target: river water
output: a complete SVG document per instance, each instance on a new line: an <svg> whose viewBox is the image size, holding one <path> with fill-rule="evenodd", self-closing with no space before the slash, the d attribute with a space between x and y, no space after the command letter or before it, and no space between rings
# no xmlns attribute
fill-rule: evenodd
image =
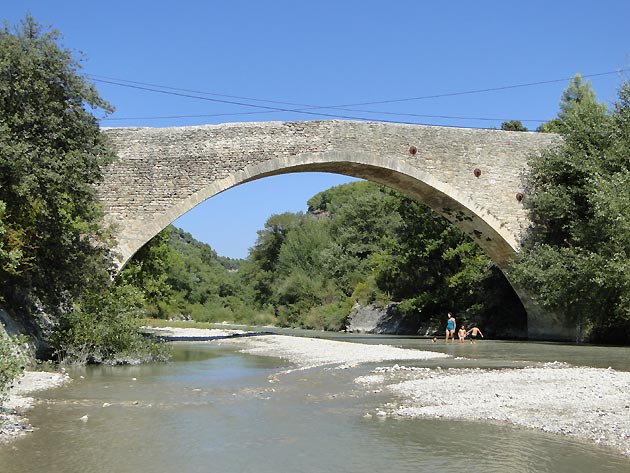
<svg viewBox="0 0 630 473"><path fill-rule="evenodd" d="M291 371L287 363L277 358L248 355L216 342L175 344L172 363L116 367L93 366L71 369L72 383L40 394L45 400L27 414L37 431L0 448L0 473L42 472L180 472L292 472L630 472L630 459L612 450L559 435L498 424L430 419L395 419L369 415L391 400L388 392L370 392L353 380L378 366L368 364L345 370L325 368ZM482 341L476 344L434 345L418 338L338 335L333 337L359 343L388 343L397 346L445 351L457 357L466 355L471 366L498 368L539 361L564 361L574 364L630 370L630 349L549 344ZM436 366L437 361L404 363L409 366ZM441 359L438 364L447 368L449 361ZM378 363L384 367L395 363Z"/></svg>

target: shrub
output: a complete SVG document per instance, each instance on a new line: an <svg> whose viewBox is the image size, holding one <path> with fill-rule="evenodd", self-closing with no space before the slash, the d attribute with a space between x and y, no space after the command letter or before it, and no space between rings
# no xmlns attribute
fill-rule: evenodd
<svg viewBox="0 0 630 473"><path fill-rule="evenodd" d="M20 351L19 346L23 341L18 337L10 337L0 332L0 405L2 404L14 380L21 374L24 369L26 360Z"/></svg>
<svg viewBox="0 0 630 473"><path fill-rule="evenodd" d="M343 329L345 325L345 321L348 313L341 305L335 304L312 307L303 319L302 324L304 328L319 330L335 331L339 331Z"/></svg>
<svg viewBox="0 0 630 473"><path fill-rule="evenodd" d="M141 295L136 289L129 286L114 286L102 294L85 296L75 308L61 317L60 326L53 336L52 341L58 360L68 363L92 363L133 364L146 361L162 361L168 359L168 350L165 344L139 331L139 317L145 315L143 309L144 305Z"/></svg>

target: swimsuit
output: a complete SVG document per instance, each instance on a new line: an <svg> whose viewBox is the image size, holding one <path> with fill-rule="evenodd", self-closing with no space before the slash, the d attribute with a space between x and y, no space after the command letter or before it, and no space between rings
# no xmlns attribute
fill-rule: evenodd
<svg viewBox="0 0 630 473"><path fill-rule="evenodd" d="M452 320L448 320L446 329L450 331L454 330L454 322Z"/></svg>

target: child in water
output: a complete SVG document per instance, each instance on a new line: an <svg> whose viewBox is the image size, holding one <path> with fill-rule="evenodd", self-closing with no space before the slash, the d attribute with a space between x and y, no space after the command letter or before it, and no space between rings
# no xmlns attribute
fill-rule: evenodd
<svg viewBox="0 0 630 473"><path fill-rule="evenodd" d="M471 336L471 344L476 342L477 337L479 335L483 338L484 336L480 329L475 325L472 326L474 327L470 329L466 334L470 334Z"/></svg>
<svg viewBox="0 0 630 473"><path fill-rule="evenodd" d="M459 330L458 333L459 340L462 344L465 340L465 338L467 334L467 332L464 326L462 325Z"/></svg>

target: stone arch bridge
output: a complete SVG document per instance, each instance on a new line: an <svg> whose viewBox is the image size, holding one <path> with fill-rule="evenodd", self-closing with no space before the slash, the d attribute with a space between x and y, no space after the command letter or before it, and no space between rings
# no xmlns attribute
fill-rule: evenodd
<svg viewBox="0 0 630 473"><path fill-rule="evenodd" d="M108 219L116 225L120 266L162 229L197 205L217 194L240 184L273 175L296 172L329 172L362 178L382 184L422 201L470 235L500 268L505 269L519 247L529 218L521 203L528 155L557 142L558 136L548 134L347 121L310 121L306 122L262 122L166 128L113 128L105 130L120 158L105 170L105 179L98 191ZM533 320L535 309L517 289L527 310L530 338L544 336L549 330Z"/></svg>

